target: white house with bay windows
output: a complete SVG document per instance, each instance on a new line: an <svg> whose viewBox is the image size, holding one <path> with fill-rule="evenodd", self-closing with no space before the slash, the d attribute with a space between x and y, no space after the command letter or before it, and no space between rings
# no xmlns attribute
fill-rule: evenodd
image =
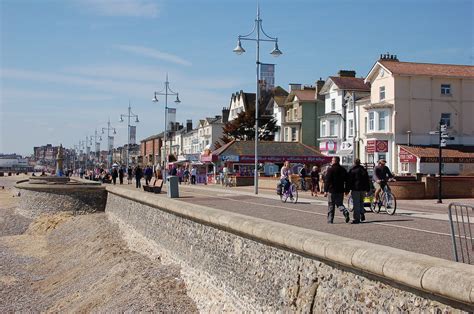
<svg viewBox="0 0 474 314"><path fill-rule="evenodd" d="M438 135L429 135L430 131L438 130L440 121L447 125L449 134L456 139L448 142L448 146L453 145L464 147L474 146L474 78L474 66L401 62L395 56L387 54L382 56L374 65L367 76L365 82L371 85L370 100L366 99L356 102L360 113L359 124L363 127L361 131L359 155L362 162L375 162L380 159L386 159L389 167L396 173L407 172L407 169L415 169L404 156L400 159L400 145L427 147L437 147L439 140Z"/></svg>
<svg viewBox="0 0 474 314"><path fill-rule="evenodd" d="M337 76L329 77L321 89L320 94L325 96L325 114L320 117L320 129L319 148L322 153L331 156L336 155L341 157L341 163L345 165L350 165L353 161L354 148L357 136L357 131L358 125L357 120L358 114L356 110L355 101L369 95L370 91L370 85L364 82L364 78L355 78L355 71L350 71L340 70Z"/></svg>

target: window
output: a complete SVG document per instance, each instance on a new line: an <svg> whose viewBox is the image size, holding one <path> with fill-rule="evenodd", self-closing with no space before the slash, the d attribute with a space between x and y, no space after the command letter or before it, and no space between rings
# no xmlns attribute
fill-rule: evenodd
<svg viewBox="0 0 474 314"><path fill-rule="evenodd" d="M348 109L348 111L353 111L354 109L354 104L353 100L349 100L347 105Z"/></svg>
<svg viewBox="0 0 474 314"><path fill-rule="evenodd" d="M297 129L293 127L291 129L291 138L292 142L298 141L297 140Z"/></svg>
<svg viewBox="0 0 474 314"><path fill-rule="evenodd" d="M385 86L381 86L380 88L379 86L379 95L380 101L386 100L385 99Z"/></svg>
<svg viewBox="0 0 474 314"><path fill-rule="evenodd" d="M331 99L331 111L335 111L335 99Z"/></svg>
<svg viewBox="0 0 474 314"><path fill-rule="evenodd" d="M382 111L378 112L379 120L378 130L382 131L386 129L386 112Z"/></svg>
<svg viewBox="0 0 474 314"><path fill-rule="evenodd" d="M441 84L441 95L451 95L451 85L449 84Z"/></svg>
<svg viewBox="0 0 474 314"><path fill-rule="evenodd" d="M289 128L285 128L284 131L285 137L285 141L288 142L289 142Z"/></svg>
<svg viewBox="0 0 474 314"><path fill-rule="evenodd" d="M323 121L321 124L321 137L325 137L326 135L326 121Z"/></svg>
<svg viewBox="0 0 474 314"><path fill-rule="evenodd" d="M374 112L369 112L369 131L373 131L375 129L374 124Z"/></svg>
<svg viewBox="0 0 474 314"><path fill-rule="evenodd" d="M443 125L444 123L447 127L451 127L451 122L450 124L451 118L451 113L442 113L441 116L441 121Z"/></svg>
<svg viewBox="0 0 474 314"><path fill-rule="evenodd" d="M335 133L335 121L333 120L329 120L329 136L333 136L337 135Z"/></svg>
<svg viewBox="0 0 474 314"><path fill-rule="evenodd" d="M386 159L386 154L384 153L379 153L378 156L378 160L384 159L385 161Z"/></svg>
<svg viewBox="0 0 474 314"><path fill-rule="evenodd" d="M349 121L348 119L348 125L349 129L348 134L349 136L353 136L354 134L354 120L350 119Z"/></svg>
<svg viewBox="0 0 474 314"><path fill-rule="evenodd" d="M295 120L296 118L297 120L298 116L297 108L294 108L293 111L293 116Z"/></svg>
<svg viewBox="0 0 474 314"><path fill-rule="evenodd" d="M401 163L401 172L406 173L410 172L409 171L409 163L405 162Z"/></svg>

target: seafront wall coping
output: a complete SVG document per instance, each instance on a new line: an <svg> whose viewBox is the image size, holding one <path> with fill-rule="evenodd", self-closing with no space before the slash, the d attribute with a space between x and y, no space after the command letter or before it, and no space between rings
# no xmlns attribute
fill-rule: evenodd
<svg viewBox="0 0 474 314"><path fill-rule="evenodd" d="M110 194L160 210L202 224L280 249L321 261L330 265L335 264L340 265L361 276L367 275L374 276L380 280L396 286L408 287L428 295L435 295L441 298L442 302L447 304L451 302L463 304L468 308L474 306L474 266L463 264L415 253L316 231L288 225L193 204L185 203L151 194L146 194L132 190L127 190L119 187L107 186L107 190ZM151 221L144 221L139 224L151 223ZM108 203L106 211L110 210ZM146 219L151 217L142 217Z"/></svg>

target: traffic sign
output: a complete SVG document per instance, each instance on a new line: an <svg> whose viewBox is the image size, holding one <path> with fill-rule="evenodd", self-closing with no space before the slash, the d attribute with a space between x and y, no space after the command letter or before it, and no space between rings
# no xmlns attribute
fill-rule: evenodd
<svg viewBox="0 0 474 314"><path fill-rule="evenodd" d="M443 124L441 124L440 127L440 131L442 132L446 132L447 130L447 125Z"/></svg>
<svg viewBox="0 0 474 314"><path fill-rule="evenodd" d="M440 144L441 147L446 147L447 145L447 140L445 139L441 139Z"/></svg>

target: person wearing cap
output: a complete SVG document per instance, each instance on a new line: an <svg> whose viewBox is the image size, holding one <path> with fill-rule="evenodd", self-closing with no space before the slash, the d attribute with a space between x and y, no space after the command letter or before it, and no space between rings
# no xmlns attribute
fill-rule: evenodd
<svg viewBox="0 0 474 314"><path fill-rule="evenodd" d="M378 164L374 169L372 180L373 180L375 191L375 199L374 204L378 204L380 192L383 190L389 180L393 180L394 177L390 170L386 165L386 160L381 158L378 162Z"/></svg>

